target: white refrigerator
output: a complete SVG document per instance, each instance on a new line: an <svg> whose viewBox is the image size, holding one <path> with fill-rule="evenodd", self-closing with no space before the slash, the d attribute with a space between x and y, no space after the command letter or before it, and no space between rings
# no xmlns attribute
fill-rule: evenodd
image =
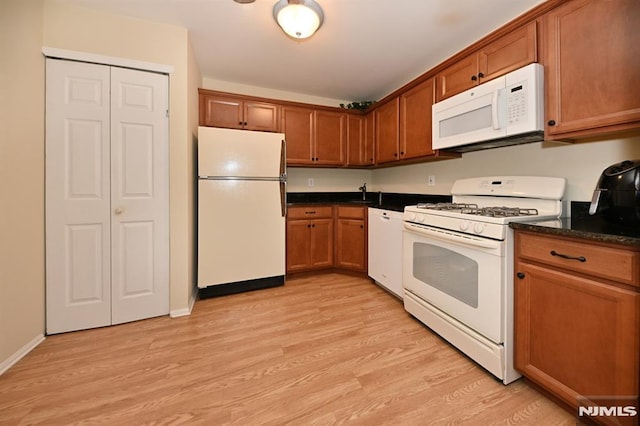
<svg viewBox="0 0 640 426"><path fill-rule="evenodd" d="M209 297L280 285L284 285L285 265L286 166L284 134L205 127L198 127L198 224L197 283L201 297Z"/></svg>

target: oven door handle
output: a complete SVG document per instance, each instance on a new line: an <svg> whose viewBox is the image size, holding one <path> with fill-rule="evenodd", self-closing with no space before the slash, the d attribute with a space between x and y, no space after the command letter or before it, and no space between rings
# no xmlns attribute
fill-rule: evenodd
<svg viewBox="0 0 640 426"><path fill-rule="evenodd" d="M494 249L499 249L501 241L497 241L485 238L480 238L465 234L455 233L450 231L435 229L427 226L404 222L403 226L406 231L415 233L421 235L431 237L440 240L459 244L467 246Z"/></svg>

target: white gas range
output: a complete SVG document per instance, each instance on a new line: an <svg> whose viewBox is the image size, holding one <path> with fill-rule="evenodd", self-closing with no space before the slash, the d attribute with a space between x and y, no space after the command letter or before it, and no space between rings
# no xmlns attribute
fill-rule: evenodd
<svg viewBox="0 0 640 426"><path fill-rule="evenodd" d="M564 178L520 176L494 176L457 180L452 187L452 204L421 204L406 207L403 216L403 280L405 309L410 313L461 350L490 372L507 384L521 376L513 368L513 233L508 224L514 221L538 221L560 218L565 185Z"/></svg>

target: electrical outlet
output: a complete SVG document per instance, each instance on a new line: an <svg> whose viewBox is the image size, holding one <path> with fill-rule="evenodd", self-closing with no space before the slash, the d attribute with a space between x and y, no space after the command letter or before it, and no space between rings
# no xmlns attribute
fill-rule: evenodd
<svg viewBox="0 0 640 426"><path fill-rule="evenodd" d="M309 187L313 187L314 185L314 179L312 178L308 178L308 185Z"/></svg>
<svg viewBox="0 0 640 426"><path fill-rule="evenodd" d="M430 186L435 186L435 176L433 175L429 175L427 181L427 185Z"/></svg>

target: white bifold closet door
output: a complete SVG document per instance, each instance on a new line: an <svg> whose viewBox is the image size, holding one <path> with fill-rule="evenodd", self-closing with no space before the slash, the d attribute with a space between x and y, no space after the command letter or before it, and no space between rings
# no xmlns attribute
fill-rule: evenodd
<svg viewBox="0 0 640 426"><path fill-rule="evenodd" d="M162 74L65 60L46 59L46 326L48 334L104 326L169 314L169 215L168 124L168 77Z"/></svg>

